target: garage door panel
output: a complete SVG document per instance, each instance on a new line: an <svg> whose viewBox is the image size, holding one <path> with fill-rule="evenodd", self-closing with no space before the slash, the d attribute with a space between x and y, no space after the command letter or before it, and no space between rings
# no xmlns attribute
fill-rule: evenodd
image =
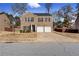
<svg viewBox="0 0 79 59"><path fill-rule="evenodd" d="M45 32L43 30L45 29L41 26L40 26L38 27L37 28L37 32Z"/></svg>
<svg viewBox="0 0 79 59"><path fill-rule="evenodd" d="M45 27L45 32L51 32L51 27Z"/></svg>

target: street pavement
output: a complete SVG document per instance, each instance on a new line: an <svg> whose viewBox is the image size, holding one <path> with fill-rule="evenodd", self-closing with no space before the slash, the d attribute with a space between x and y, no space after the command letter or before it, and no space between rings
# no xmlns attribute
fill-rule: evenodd
<svg viewBox="0 0 79 59"><path fill-rule="evenodd" d="M79 43L57 43L55 42L56 43L52 42L44 42L46 43L42 42L44 43L40 42L34 43L35 42L31 42L27 43L0 43L0 56L79 56Z"/></svg>

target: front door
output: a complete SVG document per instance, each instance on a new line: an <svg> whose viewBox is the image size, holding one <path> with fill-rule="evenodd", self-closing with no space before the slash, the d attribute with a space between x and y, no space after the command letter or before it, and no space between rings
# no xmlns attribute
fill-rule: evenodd
<svg viewBox="0 0 79 59"><path fill-rule="evenodd" d="M35 25L32 25L32 29L34 33L35 31Z"/></svg>

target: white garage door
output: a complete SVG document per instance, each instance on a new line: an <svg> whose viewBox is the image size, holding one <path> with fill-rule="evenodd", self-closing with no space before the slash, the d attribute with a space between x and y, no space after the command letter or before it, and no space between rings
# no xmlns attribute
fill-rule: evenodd
<svg viewBox="0 0 79 59"><path fill-rule="evenodd" d="M42 26L38 26L37 28L37 32L44 32L44 27Z"/></svg>
<svg viewBox="0 0 79 59"><path fill-rule="evenodd" d="M38 26L37 28L37 32L51 32L51 27L47 26L43 27L45 26Z"/></svg>
<svg viewBox="0 0 79 59"><path fill-rule="evenodd" d="M51 32L51 27L47 27L46 25L45 30L45 32Z"/></svg>

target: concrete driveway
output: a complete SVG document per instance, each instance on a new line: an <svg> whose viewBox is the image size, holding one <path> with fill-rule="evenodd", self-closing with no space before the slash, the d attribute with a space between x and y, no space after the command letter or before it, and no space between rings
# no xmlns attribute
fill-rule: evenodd
<svg viewBox="0 0 79 59"><path fill-rule="evenodd" d="M53 32L49 33L37 33L37 41L40 42L79 42L79 40L72 38L60 35L55 33L56 32Z"/></svg>

